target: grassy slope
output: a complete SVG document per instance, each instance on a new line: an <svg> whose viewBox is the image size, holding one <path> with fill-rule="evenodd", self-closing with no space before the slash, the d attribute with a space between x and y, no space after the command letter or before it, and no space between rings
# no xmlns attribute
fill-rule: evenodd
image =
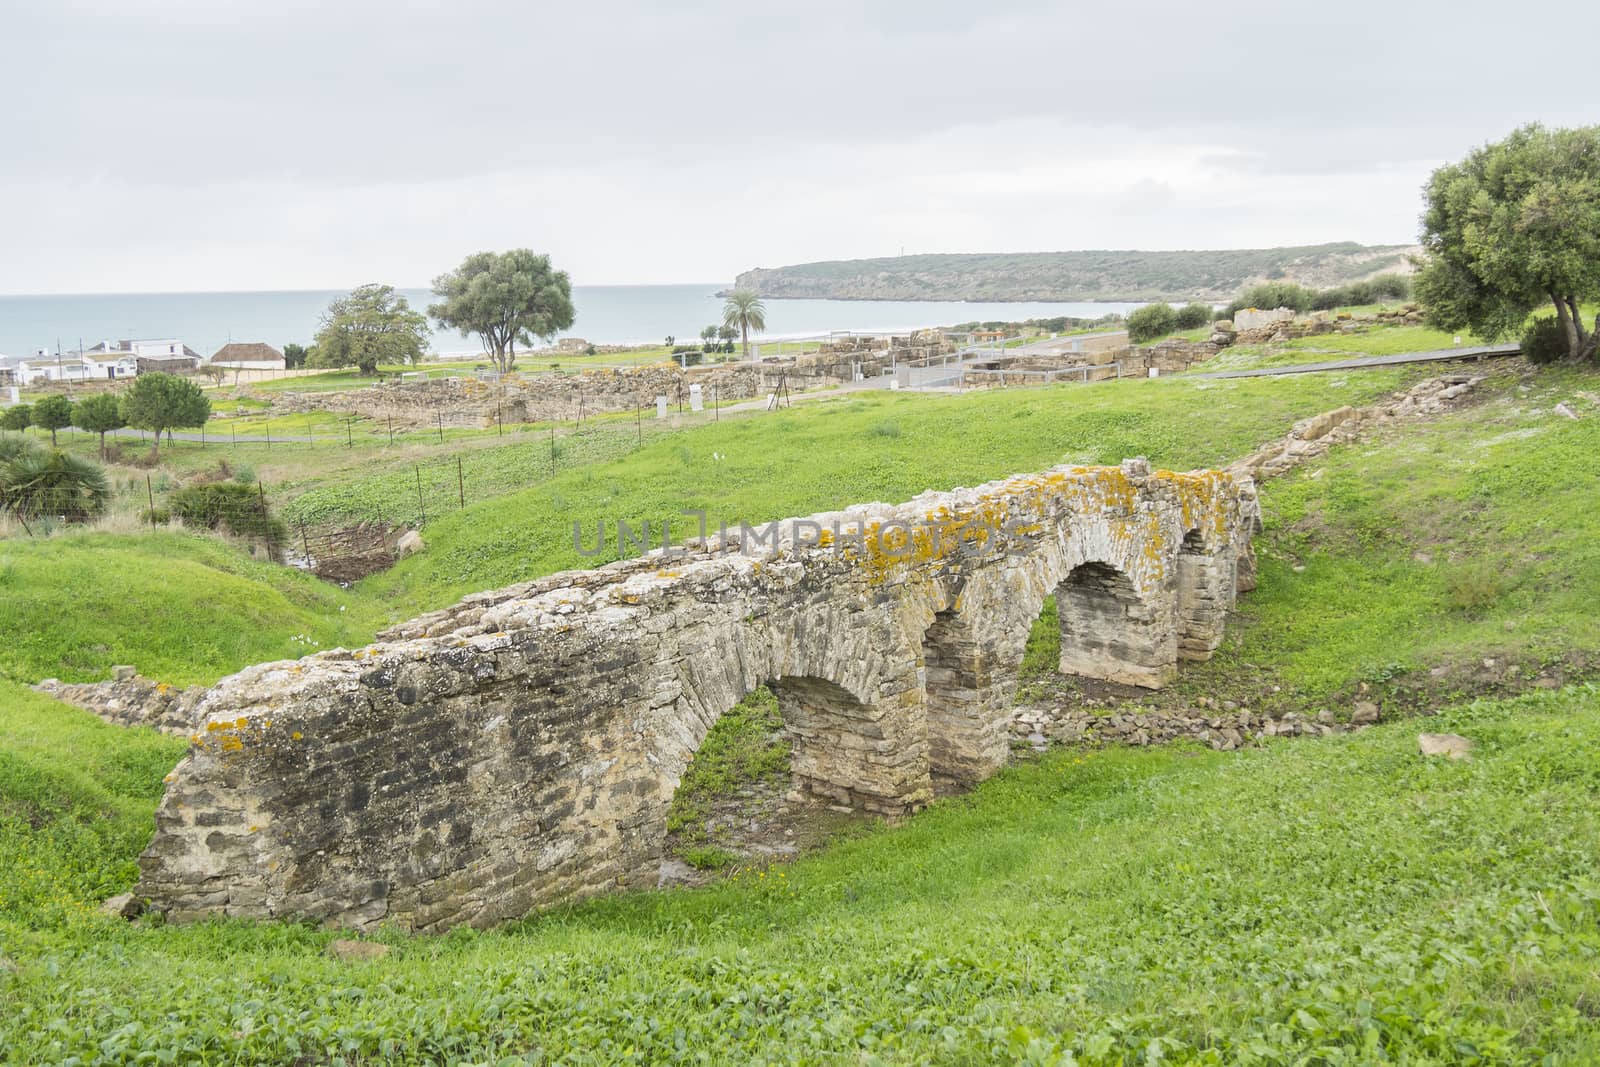
<svg viewBox="0 0 1600 1067"><path fill-rule="evenodd" d="M1456 335L1423 326L1385 326L1354 334L1327 334L1294 339L1279 345L1240 345L1227 348L1212 359L1194 367L1196 373L1241 369L1268 368L1373 356L1380 356L1454 348ZM1473 346L1487 343L1470 333L1462 333L1462 346Z"/></svg>
<svg viewBox="0 0 1600 1067"><path fill-rule="evenodd" d="M186 1048L203 1060L285 1059L295 1046L379 1055L386 1040L419 1057L544 1051L577 1059L667 1058L676 1040L722 1058L856 1056L875 1047L892 1059L955 1062L1025 1055L1065 1039L1086 1062L1113 1062L1163 1039L1171 1060L1210 1041L1225 1060L1272 1062L1330 1047L1323 1061L1475 1062L1513 1062L1549 1046L1582 1063L1595 1058L1596 779L1588 753L1600 737L1600 698L1591 690L1453 712L1437 725L1476 736L1484 757L1468 767L1422 765L1405 724L1341 740L1229 756L1180 750L1054 755L889 833L847 844L789 870L693 893L650 894L579 907L496 934L405 941L392 964L351 970L319 956L328 935L300 927L227 924L168 931L102 923L92 902L128 882L160 781L181 745L148 733L120 731L0 682L0 952L23 962L21 978L0 977L0 1044L19 1062L56 1061L78 1048L118 1061L139 1047ZM1390 446L1337 450L1323 468L1268 487L1263 587L1245 603L1253 623L1214 666L1260 664L1309 686L1360 678L1372 663L1509 641L1593 643L1582 606L1593 603L1593 423L1552 419L1548 407L1594 381L1544 372L1530 388ZM631 462L599 464L429 528L437 581L415 563L373 587L400 607L449 599L455 583L558 564L571 514L543 515L557 493L616 495L607 517L672 512L682 492L789 513L1055 462L1143 451L1175 467L1213 461L1277 432L1295 417L1355 398L1352 384L1318 379L1237 384L1226 391L1152 382L940 401L894 398L732 423L650 445ZM1 549L31 602L31 626L121 641L102 660L182 664L168 626L142 627L132 602L228 636L206 658L262 658L316 612L271 569L244 564L213 542L68 537ZM1437 565L1405 561L1416 548L1494 559L1526 543L1530 572L1464 613ZM95 574L136 584L80 613ZM0 662L43 672L6 624ZM201 603L208 588L218 604L281 596L255 617ZM60 594L39 590L46 566L79 582ZM1361 376L1363 392L1397 381Z"/></svg>
<svg viewBox="0 0 1600 1067"><path fill-rule="evenodd" d="M762 521L832 509L857 501L906 499L926 489L968 485L1065 461L1113 462L1142 453L1159 465L1188 470L1242 454L1299 418L1341 404L1367 402L1409 379L1401 372L1384 372L1343 379L1231 381L1204 384L1139 381L948 397L900 396L880 392L847 400L808 403L778 414L726 420L653 442L622 460L565 472L535 488L474 505L428 525L429 551L361 584L362 591L397 605L441 605L469 592L615 557L616 522L674 522L678 536L692 536L694 520L678 515L683 509L706 509L710 524ZM610 538L608 555L586 560L573 547L573 524L579 522L586 545L594 545L596 523L604 519Z"/></svg>
<svg viewBox="0 0 1600 1067"><path fill-rule="evenodd" d="M216 539L174 532L149 534L70 533L35 540L17 539L0 542L0 589L6 609L0 623L0 677L28 684L48 676L82 681L103 679L114 664L132 663L148 676L175 684L209 682L252 662L300 656L310 649L363 641L375 623L360 599L301 572L252 560Z"/></svg>
<svg viewBox="0 0 1600 1067"><path fill-rule="evenodd" d="M121 729L8 682L0 681L0 735L0 872L0 955L15 924L37 928L93 920L97 901L126 888L136 875L133 859L152 834L152 812L162 790L162 777L181 758L186 743L150 730Z"/></svg>
<svg viewBox="0 0 1600 1067"><path fill-rule="evenodd" d="M1395 724L1355 736L1226 755L1189 749L1055 753L910 821L787 867L691 892L647 893L590 903L488 934L389 940L397 953L381 965L341 966L321 954L331 934L304 926L231 923L163 930L90 919L40 936L4 926L23 974L0 978L0 1037L14 1062L130 1061L143 1049L179 1051L188 1062L323 1062L489 1062L526 1054L530 1062L811 1061L974 1063L996 1061L1126 1063L1163 1062L1451 1063L1592 1062L1600 1053L1593 961L1600 952L1599 777L1591 754L1600 742L1600 695L1591 689L1457 709L1429 725L1475 737L1479 757L1465 765L1418 758L1411 724Z"/></svg>

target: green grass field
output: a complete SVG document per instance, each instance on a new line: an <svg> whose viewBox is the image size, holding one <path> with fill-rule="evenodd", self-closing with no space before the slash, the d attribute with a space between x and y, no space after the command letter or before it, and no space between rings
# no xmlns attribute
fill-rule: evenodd
<svg viewBox="0 0 1600 1067"><path fill-rule="evenodd" d="M8 1063L496 1063L741 1062L1196 1064L1584 1064L1600 1061L1599 690L1586 683L1599 661L1600 501L1600 379L1585 371L1504 369L1465 411L1361 441L1262 489L1261 579L1214 661L1184 669L1174 696L1233 695L1310 714L1367 692L1386 709L1439 712L1352 735L1220 753L1181 745L1145 750L1055 749L895 827L851 837L790 865L744 867L704 889L636 893L555 910L495 931L416 938L384 931L390 958L353 966L325 955L332 932L290 923L130 924L98 915L97 901L130 885L164 775L185 746L149 731L113 728L24 688L42 676L91 680L124 661L172 684L208 681L248 663L364 641L383 624L477 590L576 564L571 524L667 518L685 506L748 522L985 480L1066 460L1112 462L1137 453L1175 469L1222 463L1330 406L1372 403L1428 372L1403 370L1218 382L1168 379L945 397L875 394L646 434L603 423L563 440L554 476L538 440L274 451L269 482L312 516L403 500L407 465L461 454L484 498L428 517L426 552L343 591L194 534L74 532L0 545L0 957L0 1054ZM770 707L756 699L718 724L673 812L707 868L731 862L697 820L736 783L781 774ZM1470 763L1429 762L1415 754L1420 729L1463 732L1479 745ZM1043 620L1025 667L1043 677L1054 657ZM202 463L178 446L174 471Z"/></svg>
<svg viewBox="0 0 1600 1067"><path fill-rule="evenodd" d="M645 1063L665 1062L1587 1064L1600 1056L1595 960L1600 953L1600 778L1591 755L1600 740L1600 692L1584 689L1450 710L1427 725L1473 736L1480 750L1471 763L1426 762L1415 754L1415 725L1400 723L1350 737L1224 754L1185 748L1053 753L911 820L788 866L742 874L705 890L640 893L550 913L491 933L383 937L395 954L378 964L339 964L322 953L332 933L297 924L213 923L184 928L128 926L87 912L131 855L138 834L88 828L98 807L148 808L161 748L120 758L123 775L71 794L71 807L41 815L31 783L5 779L8 803L47 828L0 835L0 848L29 847L6 870L4 947L21 971L0 977L0 1035L10 1062ZM18 883L18 865L47 867L48 879Z"/></svg>

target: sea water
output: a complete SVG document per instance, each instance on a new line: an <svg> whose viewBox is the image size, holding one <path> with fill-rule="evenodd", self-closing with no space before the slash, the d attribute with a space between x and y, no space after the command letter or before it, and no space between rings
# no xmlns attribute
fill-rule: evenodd
<svg viewBox="0 0 1600 1067"><path fill-rule="evenodd" d="M71 353L102 341L128 339L177 339L206 357L230 341L310 344L322 314L340 291L264 291L244 292L0 296L0 355L23 358L41 351ZM888 332L974 321L1009 321L1066 316L1090 319L1135 308L1138 304L1099 302L1071 303L1017 302L782 300L766 300L767 330L753 341L824 335L834 331ZM721 323L724 283L638 286L576 286L573 293L577 321L564 335L582 337L595 344L660 344L669 334L682 343L697 341L704 326ZM432 349L439 354L479 354L479 340L437 329ZM426 289L403 289L413 308L424 310L434 297Z"/></svg>

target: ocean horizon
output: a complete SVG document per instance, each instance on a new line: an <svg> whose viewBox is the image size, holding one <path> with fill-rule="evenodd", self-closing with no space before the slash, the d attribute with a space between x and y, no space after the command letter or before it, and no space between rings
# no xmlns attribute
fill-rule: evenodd
<svg viewBox="0 0 1600 1067"><path fill-rule="evenodd" d="M223 292L0 295L0 355L19 359L40 351L71 353L103 341L130 339L177 339L206 357L231 341L310 344L328 302L347 291L314 289ZM1000 302L771 299L767 301L768 330L752 339L774 341L838 331L885 332L990 320L1015 321L1062 316L1094 318L1139 307L1127 302ZM661 285L573 286L576 324L558 337L581 337L595 344L660 344L669 334L682 343L697 341L703 327L720 322L726 282ZM477 339L446 330L433 330L432 351L440 355L477 355L482 351ZM399 288L415 309L424 310L434 297L427 288Z"/></svg>

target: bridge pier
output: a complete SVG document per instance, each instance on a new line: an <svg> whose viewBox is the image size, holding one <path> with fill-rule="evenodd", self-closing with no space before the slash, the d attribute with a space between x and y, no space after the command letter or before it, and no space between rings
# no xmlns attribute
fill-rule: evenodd
<svg viewBox="0 0 1600 1067"><path fill-rule="evenodd" d="M926 706L925 716L930 772L934 783L943 787L969 788L1002 768L1009 757L1008 708L1015 689L1015 673L1004 669L992 644L982 641L954 610L939 611L925 635L923 681Z"/></svg>
<svg viewBox="0 0 1600 1067"><path fill-rule="evenodd" d="M1206 546L1198 531L1190 531L1183 541L1176 563L1179 638L1178 653L1182 659L1190 661L1207 661L1219 646L1224 635L1227 616L1236 601L1237 566L1235 553L1230 549L1212 551Z"/></svg>

